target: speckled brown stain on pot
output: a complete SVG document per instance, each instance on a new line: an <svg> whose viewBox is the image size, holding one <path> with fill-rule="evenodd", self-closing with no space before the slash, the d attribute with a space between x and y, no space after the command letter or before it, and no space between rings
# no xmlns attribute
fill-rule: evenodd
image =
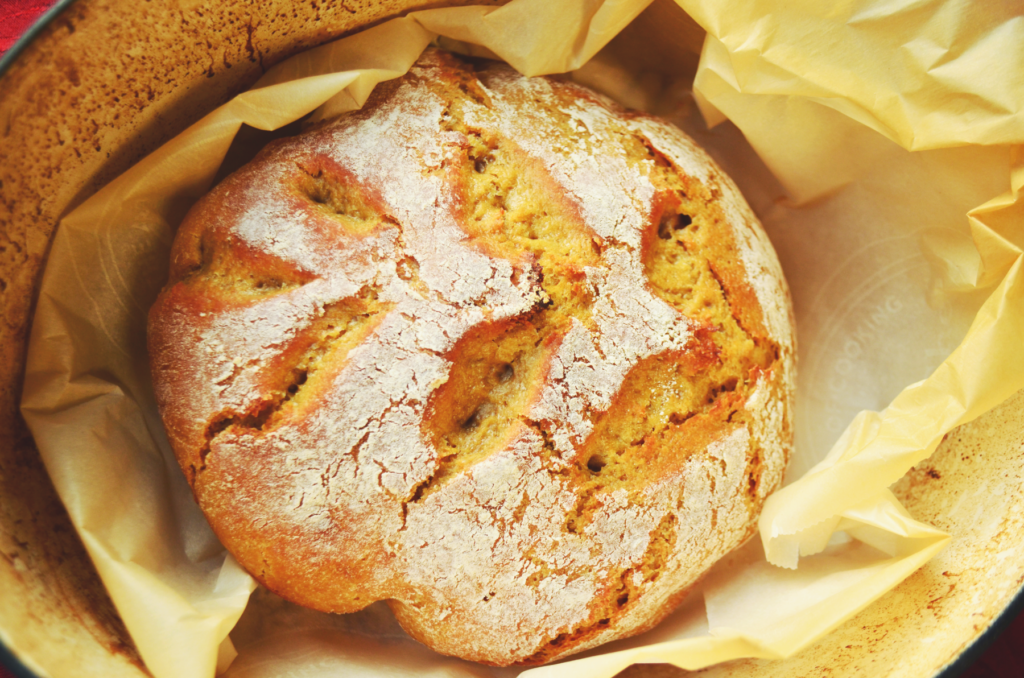
<svg viewBox="0 0 1024 678"><path fill-rule="evenodd" d="M412 9L469 3L464 0L443 3L412 0L308 0L304 2L133 2L113 0L78 0L49 25L0 80L0 592L0 635L16 652L53 676L136 676L144 673L139 660L60 504L17 410L30 315L47 246L59 218L121 172L205 114L257 80L268 67L299 51Z"/></svg>

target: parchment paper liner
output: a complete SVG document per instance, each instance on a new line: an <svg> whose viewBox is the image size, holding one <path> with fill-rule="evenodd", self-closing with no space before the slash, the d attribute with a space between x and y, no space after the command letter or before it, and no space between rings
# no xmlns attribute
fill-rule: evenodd
<svg viewBox="0 0 1024 678"><path fill-rule="evenodd" d="M889 10L841 13L775 3L679 1L707 32L694 85L695 100L709 122L733 121L751 145L729 124L707 131L664 72L647 80L614 45L575 75L629 103L661 109L700 141L738 182L774 240L793 290L802 344L796 455L789 477L803 474L846 427L826 458L771 499L760 521L764 552L756 540L720 563L678 612L653 632L590 652L580 659L529 671L531 676L610 676L633 662L667 662L691 669L739 657L785 657L817 639L902 580L944 546L947 536L910 518L886 487L932 452L946 431L981 414L1024 385L1021 239L1024 156L1010 145L1024 142L1020 95L1024 88L1020 67L991 70L1024 46L1020 23L993 13L981 20L952 0L926 18ZM227 668L236 654L229 637L255 585L218 543L199 512L166 442L152 397L144 335L146 311L165 280L173 227L210 184L241 123L270 131L314 111L314 119L357 108L377 82L402 74L437 33L468 52L497 54L528 75L578 69L648 4L645 0L590 1L515 0L503 9L472 7L419 12L297 56L273 68L255 87L205 117L66 216L57 232L43 282L30 343L23 409L56 487L150 671L158 678L204 678ZM242 652L231 676L474 675L509 673L436 655L405 637L379 604L355 615L328 617L260 594L233 635ZM638 30L655 31L671 9L660 2Z"/></svg>

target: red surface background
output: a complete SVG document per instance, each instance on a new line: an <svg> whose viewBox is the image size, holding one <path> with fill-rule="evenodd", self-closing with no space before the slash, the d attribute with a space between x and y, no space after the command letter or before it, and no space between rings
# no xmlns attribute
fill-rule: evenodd
<svg viewBox="0 0 1024 678"><path fill-rule="evenodd" d="M1015 619L1010 626L975 663L962 674L962 678L1024 678L1024 613ZM55 0L0 0L0 55L8 50L27 29L50 7L54 4ZM8 671L0 666L0 678L14 678Z"/></svg>
<svg viewBox="0 0 1024 678"><path fill-rule="evenodd" d="M9 49L23 32L28 29L35 20L53 4L55 0L0 0L0 54Z"/></svg>

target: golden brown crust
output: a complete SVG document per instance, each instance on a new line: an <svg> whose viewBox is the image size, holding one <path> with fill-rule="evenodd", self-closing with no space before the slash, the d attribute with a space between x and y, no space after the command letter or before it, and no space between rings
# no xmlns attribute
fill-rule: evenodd
<svg viewBox="0 0 1024 678"><path fill-rule="evenodd" d="M502 65L475 66L431 50L406 77L381 86L363 110L266 148L255 161L227 179L189 213L174 244L171 280L150 313L150 349L157 395L172 444L206 515L229 551L268 588L294 601L325 611L348 612L385 598L409 633L442 652L492 664L541 663L648 628L662 618L709 565L750 536L765 495L778 485L790 448L793 343L788 291L761 228L728 179L679 131L657 120L624 111L587 90L557 80L521 78Z"/></svg>

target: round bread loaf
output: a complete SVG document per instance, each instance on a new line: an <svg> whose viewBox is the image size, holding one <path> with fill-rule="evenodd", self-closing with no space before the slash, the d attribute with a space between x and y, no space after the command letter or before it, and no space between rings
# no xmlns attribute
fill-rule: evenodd
<svg viewBox="0 0 1024 678"><path fill-rule="evenodd" d="M408 633L440 652L494 665L542 663L650 628L669 612L710 565L751 536L765 496L779 485L791 447L794 344L789 296L779 264L763 230L731 181L680 130L649 116L628 112L589 90L555 79L521 77L505 65L470 63L431 49L405 77L379 86L363 109L272 145L201 200L187 216L174 241L170 281L150 313L149 342L156 394L171 442L201 507L230 553L267 588L294 602L328 612L350 612L386 599Z"/></svg>

